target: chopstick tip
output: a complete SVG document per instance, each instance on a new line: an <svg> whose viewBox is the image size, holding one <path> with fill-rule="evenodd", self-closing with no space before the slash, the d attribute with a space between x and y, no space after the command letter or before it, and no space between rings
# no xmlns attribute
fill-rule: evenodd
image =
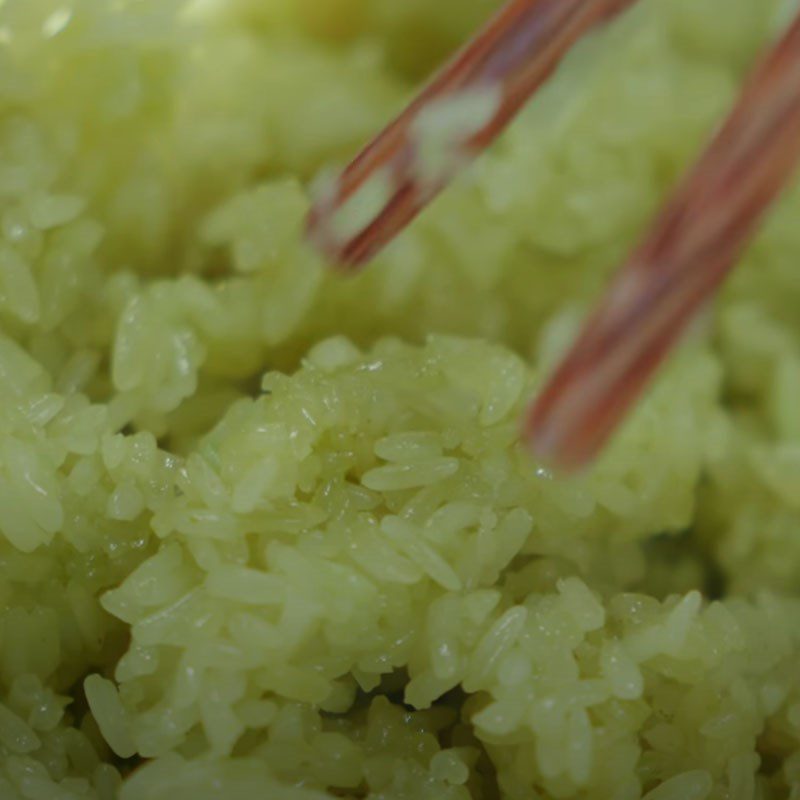
<svg viewBox="0 0 800 800"><path fill-rule="evenodd" d="M590 459L577 457L563 431L545 417L541 416L538 406L534 403L522 426L521 439L528 453L544 470L555 476L571 476L585 469Z"/></svg>

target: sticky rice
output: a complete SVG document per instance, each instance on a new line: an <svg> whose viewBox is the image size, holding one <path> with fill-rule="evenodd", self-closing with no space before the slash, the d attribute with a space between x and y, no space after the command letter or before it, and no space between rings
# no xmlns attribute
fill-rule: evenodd
<svg viewBox="0 0 800 800"><path fill-rule="evenodd" d="M566 480L531 460L518 441L520 412L575 331L583 313L732 102L744 71L797 5L777 0L648 0L581 44L502 140L362 275L344 280L329 271L302 237L310 184L321 168L342 163L402 106L418 79L498 4L487 0L0 0L0 799L5 800L318 800L340 798L379 800L785 800L800 791L800 184L777 207L713 309L670 361L639 408L592 471Z"/></svg>

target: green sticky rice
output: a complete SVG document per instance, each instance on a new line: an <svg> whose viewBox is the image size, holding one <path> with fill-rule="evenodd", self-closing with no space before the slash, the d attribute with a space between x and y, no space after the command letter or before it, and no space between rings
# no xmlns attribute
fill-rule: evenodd
<svg viewBox="0 0 800 800"><path fill-rule="evenodd" d="M798 800L800 789L800 183L776 207L714 307L658 376L652 389L594 468L576 478L557 477L531 459L519 442L519 416L607 279L723 116L758 51L778 34L798 4L776 0L646 0L580 45L502 139L361 276L345 280L333 275L302 240L310 183L320 169L342 163L402 106L418 81L499 4L484 0L0 0L0 799L10 800Z"/></svg>

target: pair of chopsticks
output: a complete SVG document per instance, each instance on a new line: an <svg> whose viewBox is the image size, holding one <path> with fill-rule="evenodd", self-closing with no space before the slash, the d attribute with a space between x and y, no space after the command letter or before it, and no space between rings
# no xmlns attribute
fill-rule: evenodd
<svg viewBox="0 0 800 800"><path fill-rule="evenodd" d="M559 469L576 470L595 458L693 318L715 294L768 210L790 178L800 156L800 14L753 70L727 120L656 218L644 240L618 272L573 345L529 409L522 434L536 455ZM394 238L440 193L462 168L491 144L583 35L633 5L637 0L511 0L385 130L378 135L338 176L319 185L308 221L308 237L329 259L347 270L357 270Z"/></svg>

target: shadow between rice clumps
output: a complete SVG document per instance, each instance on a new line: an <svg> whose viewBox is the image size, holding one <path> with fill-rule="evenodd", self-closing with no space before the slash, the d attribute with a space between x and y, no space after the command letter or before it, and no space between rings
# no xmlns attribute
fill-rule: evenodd
<svg viewBox="0 0 800 800"><path fill-rule="evenodd" d="M712 554L693 528L677 533L663 533L646 540L642 544L646 565L645 577L633 589L649 594L662 600L675 593L686 593L693 590L700 591L707 602L724 599L727 589L726 577ZM705 482L706 478L701 478L701 483Z"/></svg>
<svg viewBox="0 0 800 800"><path fill-rule="evenodd" d="M479 755L472 773L471 781L477 782L478 796L485 800L499 800L502 796L498 785L496 770L481 740L474 735L470 721L463 712L465 704L470 697L460 686L445 693L432 704L431 710L440 710L453 716L452 720L438 733L437 738L442 749L466 745L478 751ZM344 714L321 712L322 718L334 722L338 719L349 719L365 714L375 698L384 697L393 705L403 708L409 716L417 713L417 709L405 702L405 688L410 680L406 668L399 668L383 676L380 684L371 691L357 690L355 699L349 711ZM329 788L328 792L333 796L346 796L350 798L365 798L369 793L368 787L364 786L354 791Z"/></svg>

